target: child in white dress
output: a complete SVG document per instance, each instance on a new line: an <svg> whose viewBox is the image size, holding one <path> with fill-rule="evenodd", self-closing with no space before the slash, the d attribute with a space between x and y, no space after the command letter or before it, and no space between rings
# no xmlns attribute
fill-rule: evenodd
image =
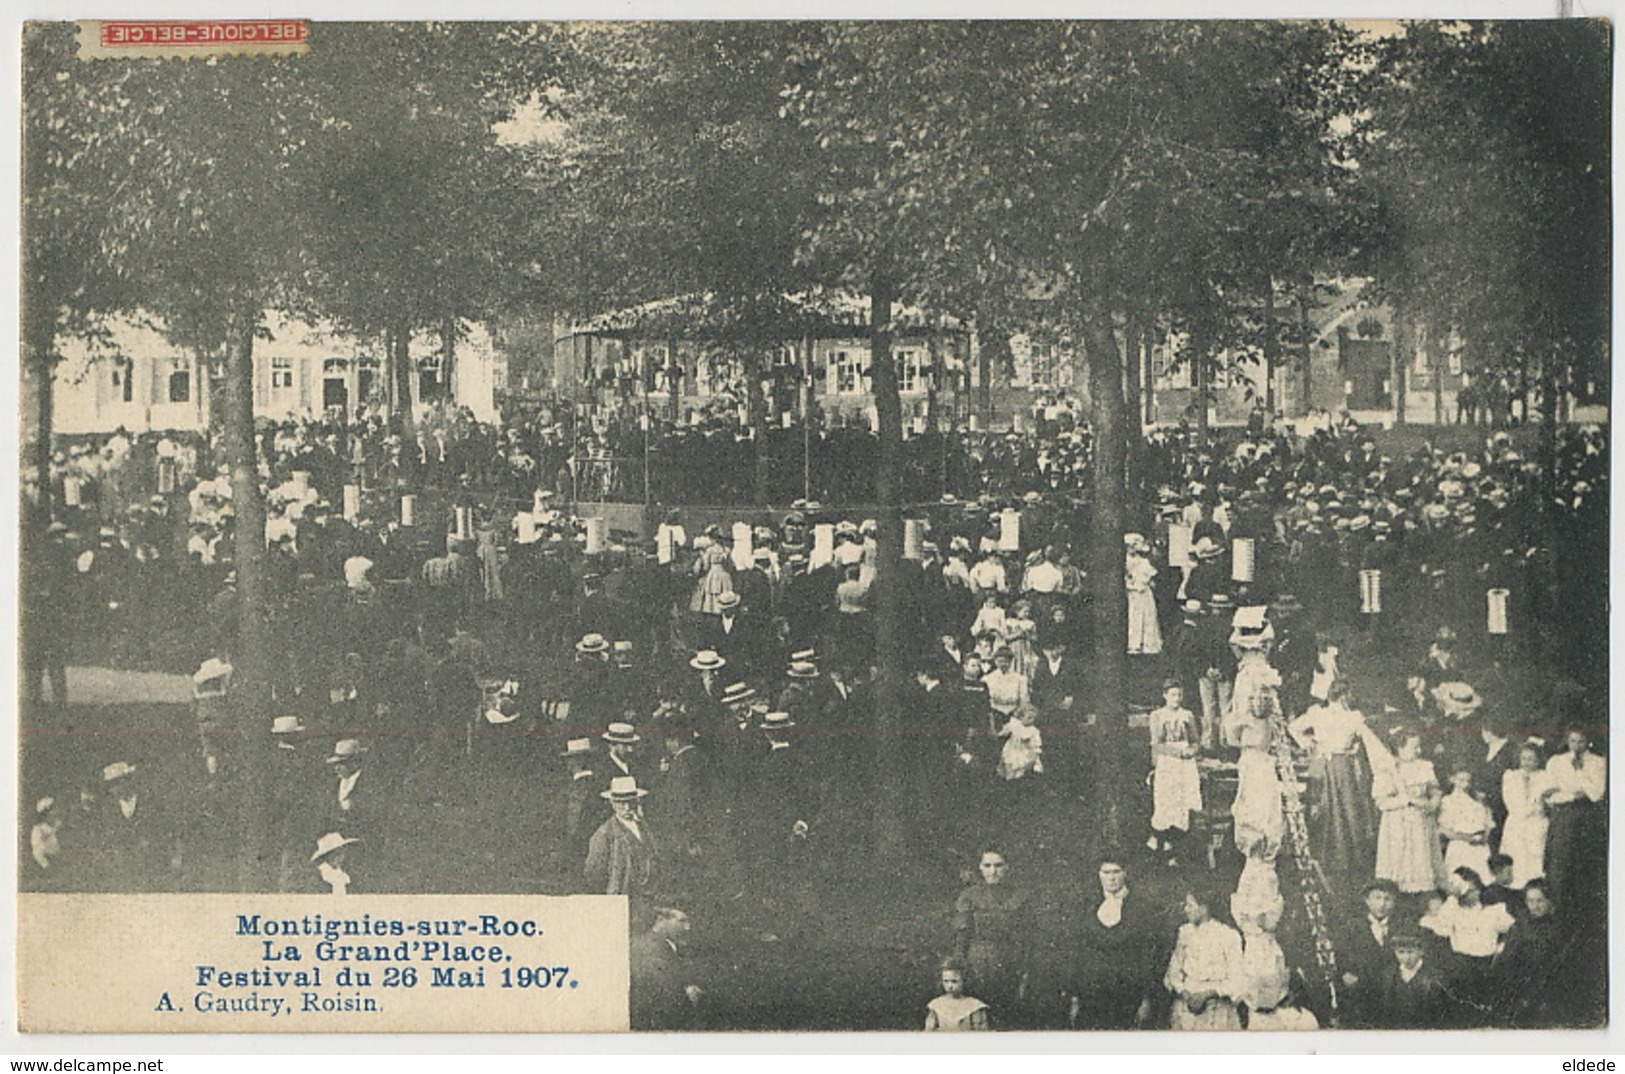
<svg viewBox="0 0 1625 1074"><path fill-rule="evenodd" d="M958 959L947 959L942 963L939 980L943 993L928 1003L924 1029L928 1031L985 1031L990 1029L989 1006L982 1001L965 994L965 967Z"/></svg>
<svg viewBox="0 0 1625 1074"><path fill-rule="evenodd" d="M1470 868L1481 877L1489 875L1490 836L1495 826L1490 808L1471 794L1472 773L1463 769L1450 774L1451 791L1441 801L1437 818L1440 835L1446 840L1444 867L1448 874L1462 867Z"/></svg>
<svg viewBox="0 0 1625 1074"><path fill-rule="evenodd" d="M1018 780L1030 774L1042 773L1042 735L1036 724L1037 709L1029 704L1021 704L999 732L999 736L1005 739L997 772L1004 780Z"/></svg>

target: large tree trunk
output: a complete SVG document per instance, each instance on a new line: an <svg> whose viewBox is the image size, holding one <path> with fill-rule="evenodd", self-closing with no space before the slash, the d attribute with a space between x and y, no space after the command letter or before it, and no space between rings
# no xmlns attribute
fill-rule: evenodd
<svg viewBox="0 0 1625 1074"><path fill-rule="evenodd" d="M771 490L771 459L767 447L767 402L762 382L762 357L758 351L742 352L741 363L746 384L747 422L752 444L753 468L753 503L761 507L769 503Z"/></svg>
<svg viewBox="0 0 1625 1074"><path fill-rule="evenodd" d="M928 436L934 439L939 431L938 404L939 380L944 361L942 343L939 332L935 330L927 336L928 354L928 369L926 377L926 398L925 429Z"/></svg>
<svg viewBox="0 0 1625 1074"><path fill-rule="evenodd" d="M1205 448L1209 433L1209 408L1211 388L1210 358L1206 339L1199 334L1192 339L1192 353L1191 360L1194 364L1194 370L1197 442ZM1093 377L1093 359L1091 359L1091 377Z"/></svg>
<svg viewBox="0 0 1625 1074"><path fill-rule="evenodd" d="M1122 391L1122 360L1108 314L1099 304L1083 309L1082 332L1088 370L1093 438L1092 483L1092 524L1089 555L1089 586L1094 612L1093 694L1091 708L1096 720L1094 743L1098 816L1107 846L1121 845L1127 822L1122 810L1133 798L1142 768L1130 765L1125 691L1127 622L1123 543L1125 496L1125 409Z"/></svg>
<svg viewBox="0 0 1625 1074"><path fill-rule="evenodd" d="M441 368L440 398L447 403L453 403L456 399L455 379L456 369L456 344L458 332L458 319L452 315L443 320L440 331L442 357Z"/></svg>
<svg viewBox="0 0 1625 1074"><path fill-rule="evenodd" d="M978 386L976 403L981 427L984 431L990 428L992 422L993 410L991 383L991 356L986 345L978 347L977 360Z"/></svg>
<svg viewBox="0 0 1625 1074"><path fill-rule="evenodd" d="M1441 340L1429 334L1429 365L1433 380L1433 422L1436 427L1444 425L1443 378L1446 366L1446 357L1445 350L1448 345L1448 336Z"/></svg>
<svg viewBox="0 0 1625 1074"><path fill-rule="evenodd" d="M673 425L677 424L681 417L681 375L678 354L678 340L669 338L667 346L668 400L668 418Z"/></svg>
<svg viewBox="0 0 1625 1074"><path fill-rule="evenodd" d="M1122 378L1124 386L1126 435L1131 435L1131 443L1137 443L1144 430L1141 420L1142 376L1143 366L1142 355L1148 336L1143 330L1143 322L1138 319L1130 319L1124 326L1126 352Z"/></svg>
<svg viewBox="0 0 1625 1074"><path fill-rule="evenodd" d="M1297 300L1302 338L1302 389L1303 393L1301 405L1304 417L1312 408L1314 340L1307 299L1301 292Z"/></svg>
<svg viewBox="0 0 1625 1074"><path fill-rule="evenodd" d="M871 376L878 421L877 468L877 560L874 595L877 676L874 695L878 751L875 768L878 773L875 840L882 861L896 862L905 851L905 809L902 785L892 775L902 770L900 733L906 672L905 659L901 561L903 526L901 503L902 475L902 414L895 367L891 352L891 319L895 295L883 269L875 273L871 282Z"/></svg>
<svg viewBox="0 0 1625 1074"><path fill-rule="evenodd" d="M261 491L254 424L254 380L253 349L258 317L244 314L233 324L225 358L222 436L225 460L230 469L235 521L233 552L238 594L238 629L232 656L231 712L239 742L241 788L237 835L238 886L243 891L266 890L270 878L265 857L266 756L270 741L268 719L270 694L267 671L270 634L270 598L266 568L265 507Z"/></svg>
<svg viewBox="0 0 1625 1074"><path fill-rule="evenodd" d="M1395 428L1406 425L1406 386L1408 369L1414 357L1414 327L1409 311L1397 297L1393 303L1393 319L1394 325L1390 382Z"/></svg>
<svg viewBox="0 0 1625 1074"><path fill-rule="evenodd" d="M37 477L37 517L43 523L49 523L54 518L54 485L52 480L54 409L54 381L55 361L54 348L48 346L42 349L37 346L31 347L27 366L36 382L36 396L35 441L33 445L33 462Z"/></svg>
<svg viewBox="0 0 1625 1074"><path fill-rule="evenodd" d="M1262 352L1264 383L1264 392L1263 396L1266 415L1266 425L1273 421L1277 406L1275 385L1276 347L1275 287L1272 276L1266 280L1264 309L1265 313L1265 331L1263 339Z"/></svg>
<svg viewBox="0 0 1625 1074"><path fill-rule="evenodd" d="M390 346L390 368L392 380L392 417L395 427L404 440L415 440L415 421L413 412L412 369L410 354L411 332L409 326L401 325L391 331L389 338Z"/></svg>
<svg viewBox="0 0 1625 1074"><path fill-rule="evenodd" d="M1155 423L1157 419L1156 392L1155 340L1156 336L1155 319L1150 317L1144 325L1142 331L1143 348L1141 356L1142 368L1142 386L1143 404L1142 431Z"/></svg>

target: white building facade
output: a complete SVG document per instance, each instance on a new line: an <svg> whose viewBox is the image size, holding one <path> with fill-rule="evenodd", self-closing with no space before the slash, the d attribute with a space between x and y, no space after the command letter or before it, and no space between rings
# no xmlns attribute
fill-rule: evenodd
<svg viewBox="0 0 1625 1074"><path fill-rule="evenodd" d="M59 339L53 390L53 426L58 434L77 435L126 431L202 431L219 403L219 362L170 340L159 321L136 313L108 316L97 334ZM334 413L354 414L359 406L387 413L391 402L383 340L353 336L326 324L308 322L270 311L263 320L270 338L255 341L254 413L269 419L317 418ZM468 407L480 421L497 421L496 389L505 380L505 364L485 326L465 322L453 356L449 399L455 405ZM445 396L442 345L437 335L421 334L412 340L411 405L420 409Z"/></svg>

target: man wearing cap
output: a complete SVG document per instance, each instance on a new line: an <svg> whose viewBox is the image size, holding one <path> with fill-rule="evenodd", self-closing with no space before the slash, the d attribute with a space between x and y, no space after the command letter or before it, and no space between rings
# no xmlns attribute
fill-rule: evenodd
<svg viewBox="0 0 1625 1074"><path fill-rule="evenodd" d="M1049 752L1054 762L1054 778L1072 781L1080 786L1083 778L1084 718L1086 705L1086 684L1082 659L1073 652L1064 633L1056 630L1041 630L1039 636L1039 653L1029 686L1031 701L1039 711L1039 723L1054 746Z"/></svg>
<svg viewBox="0 0 1625 1074"><path fill-rule="evenodd" d="M569 722L575 727L585 729L600 727L622 715L616 705L611 684L612 671L609 664L610 642L606 636L595 631L583 634L575 644L575 657L568 673Z"/></svg>
<svg viewBox="0 0 1625 1074"><path fill-rule="evenodd" d="M617 775L611 779L609 788L599 794L612 805L613 815L601 824L590 838L584 870L585 893L642 896L650 893L655 879L658 854L657 842L642 814L642 800L650 793L631 775Z"/></svg>
<svg viewBox="0 0 1625 1074"><path fill-rule="evenodd" d="M1229 645L1230 621L1235 609L1234 603L1228 594L1214 594L1206 603L1207 610L1202 618L1194 651L1193 666L1200 669L1197 681L1201 712L1201 739L1204 752L1218 749L1223 714L1230 708L1237 668L1236 655Z"/></svg>
<svg viewBox="0 0 1625 1074"><path fill-rule="evenodd" d="M562 839L556 846L573 872L576 863L584 860L590 835L603 818L599 815L608 805L598 797L598 790L607 778L604 774L601 756L594 751L592 738L585 736L568 739L561 754L566 763L566 775L569 781L562 797L563 822L558 827Z"/></svg>
<svg viewBox="0 0 1625 1074"><path fill-rule="evenodd" d="M743 818L756 880L778 888L795 886L787 871L805 859L805 844L817 824L818 787L811 766L812 760L794 736L797 724L789 712L769 712L763 715L751 782L750 814Z"/></svg>
<svg viewBox="0 0 1625 1074"><path fill-rule="evenodd" d="M655 687L646 670L640 665L634 644L631 640L619 639L612 642L606 680L606 688L612 701L609 711L618 718L632 712L647 715L646 704Z"/></svg>
<svg viewBox="0 0 1625 1074"><path fill-rule="evenodd" d="M716 599L717 615L706 619L701 631L703 648L713 650L724 659L734 675L743 678L751 678L755 665L758 648L762 641L765 625L757 620L736 590L720 594Z"/></svg>
<svg viewBox="0 0 1625 1074"><path fill-rule="evenodd" d="M753 550L751 567L736 571L734 577L734 592L739 596L741 607L751 614L765 618L775 613L776 582L777 570L773 551L769 548L758 545Z"/></svg>
<svg viewBox="0 0 1625 1074"><path fill-rule="evenodd" d="M1341 1006L1346 1013L1345 1025L1368 1026L1379 1013L1371 1008L1376 1001L1377 987L1394 956L1391 942L1399 922L1396 913L1400 895L1397 885L1391 879L1379 878L1365 883L1361 894L1363 912L1342 923L1337 935L1336 953L1341 979Z"/></svg>
<svg viewBox="0 0 1625 1074"><path fill-rule="evenodd" d="M32 704L43 702L43 688L48 682L53 705L67 705L67 657L72 641L74 565L65 537L68 527L55 521L41 534L37 526L27 526L22 532L23 541L20 598L21 622L27 625L20 633L25 699Z"/></svg>
<svg viewBox="0 0 1625 1074"><path fill-rule="evenodd" d="M1371 997L1369 1024L1377 1029L1431 1029L1454 1028L1459 1012L1428 956L1420 933L1415 928L1395 929L1389 943L1394 956L1381 971Z"/></svg>
<svg viewBox="0 0 1625 1074"><path fill-rule="evenodd" d="M600 740L605 744L606 763L602 766L604 775L611 779L622 776L639 778L641 786L647 787L649 782L638 754L643 740L632 724L623 722L611 722L600 736Z"/></svg>
<svg viewBox="0 0 1625 1074"><path fill-rule="evenodd" d="M328 830L342 830L367 837L371 843L377 841L375 805L371 779L364 771L364 761L369 749L359 741L352 738L337 740L326 760L328 771L328 787L321 819Z"/></svg>
<svg viewBox="0 0 1625 1074"><path fill-rule="evenodd" d="M709 795L712 781L708 756L702 749L687 718L674 712L666 717L661 732L665 752L658 765L656 820L664 837L668 884L671 890L685 890L703 861L702 854L711 841L708 823L713 815Z"/></svg>
<svg viewBox="0 0 1625 1074"><path fill-rule="evenodd" d="M142 782L137 766L121 760L104 766L101 773L104 808L92 840L94 852L87 855L88 873L100 877L100 890L127 892L160 892L177 890L182 861L182 846L171 816L154 800Z"/></svg>
<svg viewBox="0 0 1625 1074"><path fill-rule="evenodd" d="M276 881L278 891L291 891L297 886L296 881L305 871L311 833L320 823L317 807L321 800L322 770L318 755L313 759L306 746L305 727L297 715L280 715L273 718L271 728L273 744L267 760L268 828L276 855Z"/></svg>

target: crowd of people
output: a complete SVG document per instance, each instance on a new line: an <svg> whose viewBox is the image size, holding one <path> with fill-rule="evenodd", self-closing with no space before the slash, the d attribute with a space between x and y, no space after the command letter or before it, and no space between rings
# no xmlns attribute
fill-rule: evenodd
<svg viewBox="0 0 1625 1074"><path fill-rule="evenodd" d="M908 680L896 768L876 743L875 522L814 500L721 526L670 509L647 537L575 512L570 439L550 413L498 428L447 412L424 424L415 442L377 425L283 423L260 435L268 555L267 652L238 652L231 485L204 441L123 435L61 457L55 512L25 534L23 649L28 720L66 709L69 665L184 664L194 698L184 731L134 751L115 737L95 740L96 755L27 767L25 886L50 890L260 890L330 892L596 892L632 897L635 1027L727 1025L687 937L727 921L770 939L838 900L884 900L892 869L867 853L882 785L904 802L908 867L968 884L939 905L927 1029L1572 1025L1598 1016L1583 982L1596 974L1606 916L1605 671L1591 660L1606 642L1606 602L1579 572L1606 564L1607 442L1600 428L1561 429L1554 478L1500 431L1469 450L1385 454L1358 427L1214 435L1167 429L1137 447L1123 560L1130 725L1146 778L1118 779L1090 662L1098 642L1084 566L1095 529L1087 497L1088 429L1041 413L1026 432L961 438L952 490L909 508L902 574ZM1021 879L1059 861L1088 879L1089 898L1061 905ZM268 709L241 735L232 679L244 662L268 679ZM1077 813L1109 808L1131 818L1132 847L1091 844Z"/></svg>

